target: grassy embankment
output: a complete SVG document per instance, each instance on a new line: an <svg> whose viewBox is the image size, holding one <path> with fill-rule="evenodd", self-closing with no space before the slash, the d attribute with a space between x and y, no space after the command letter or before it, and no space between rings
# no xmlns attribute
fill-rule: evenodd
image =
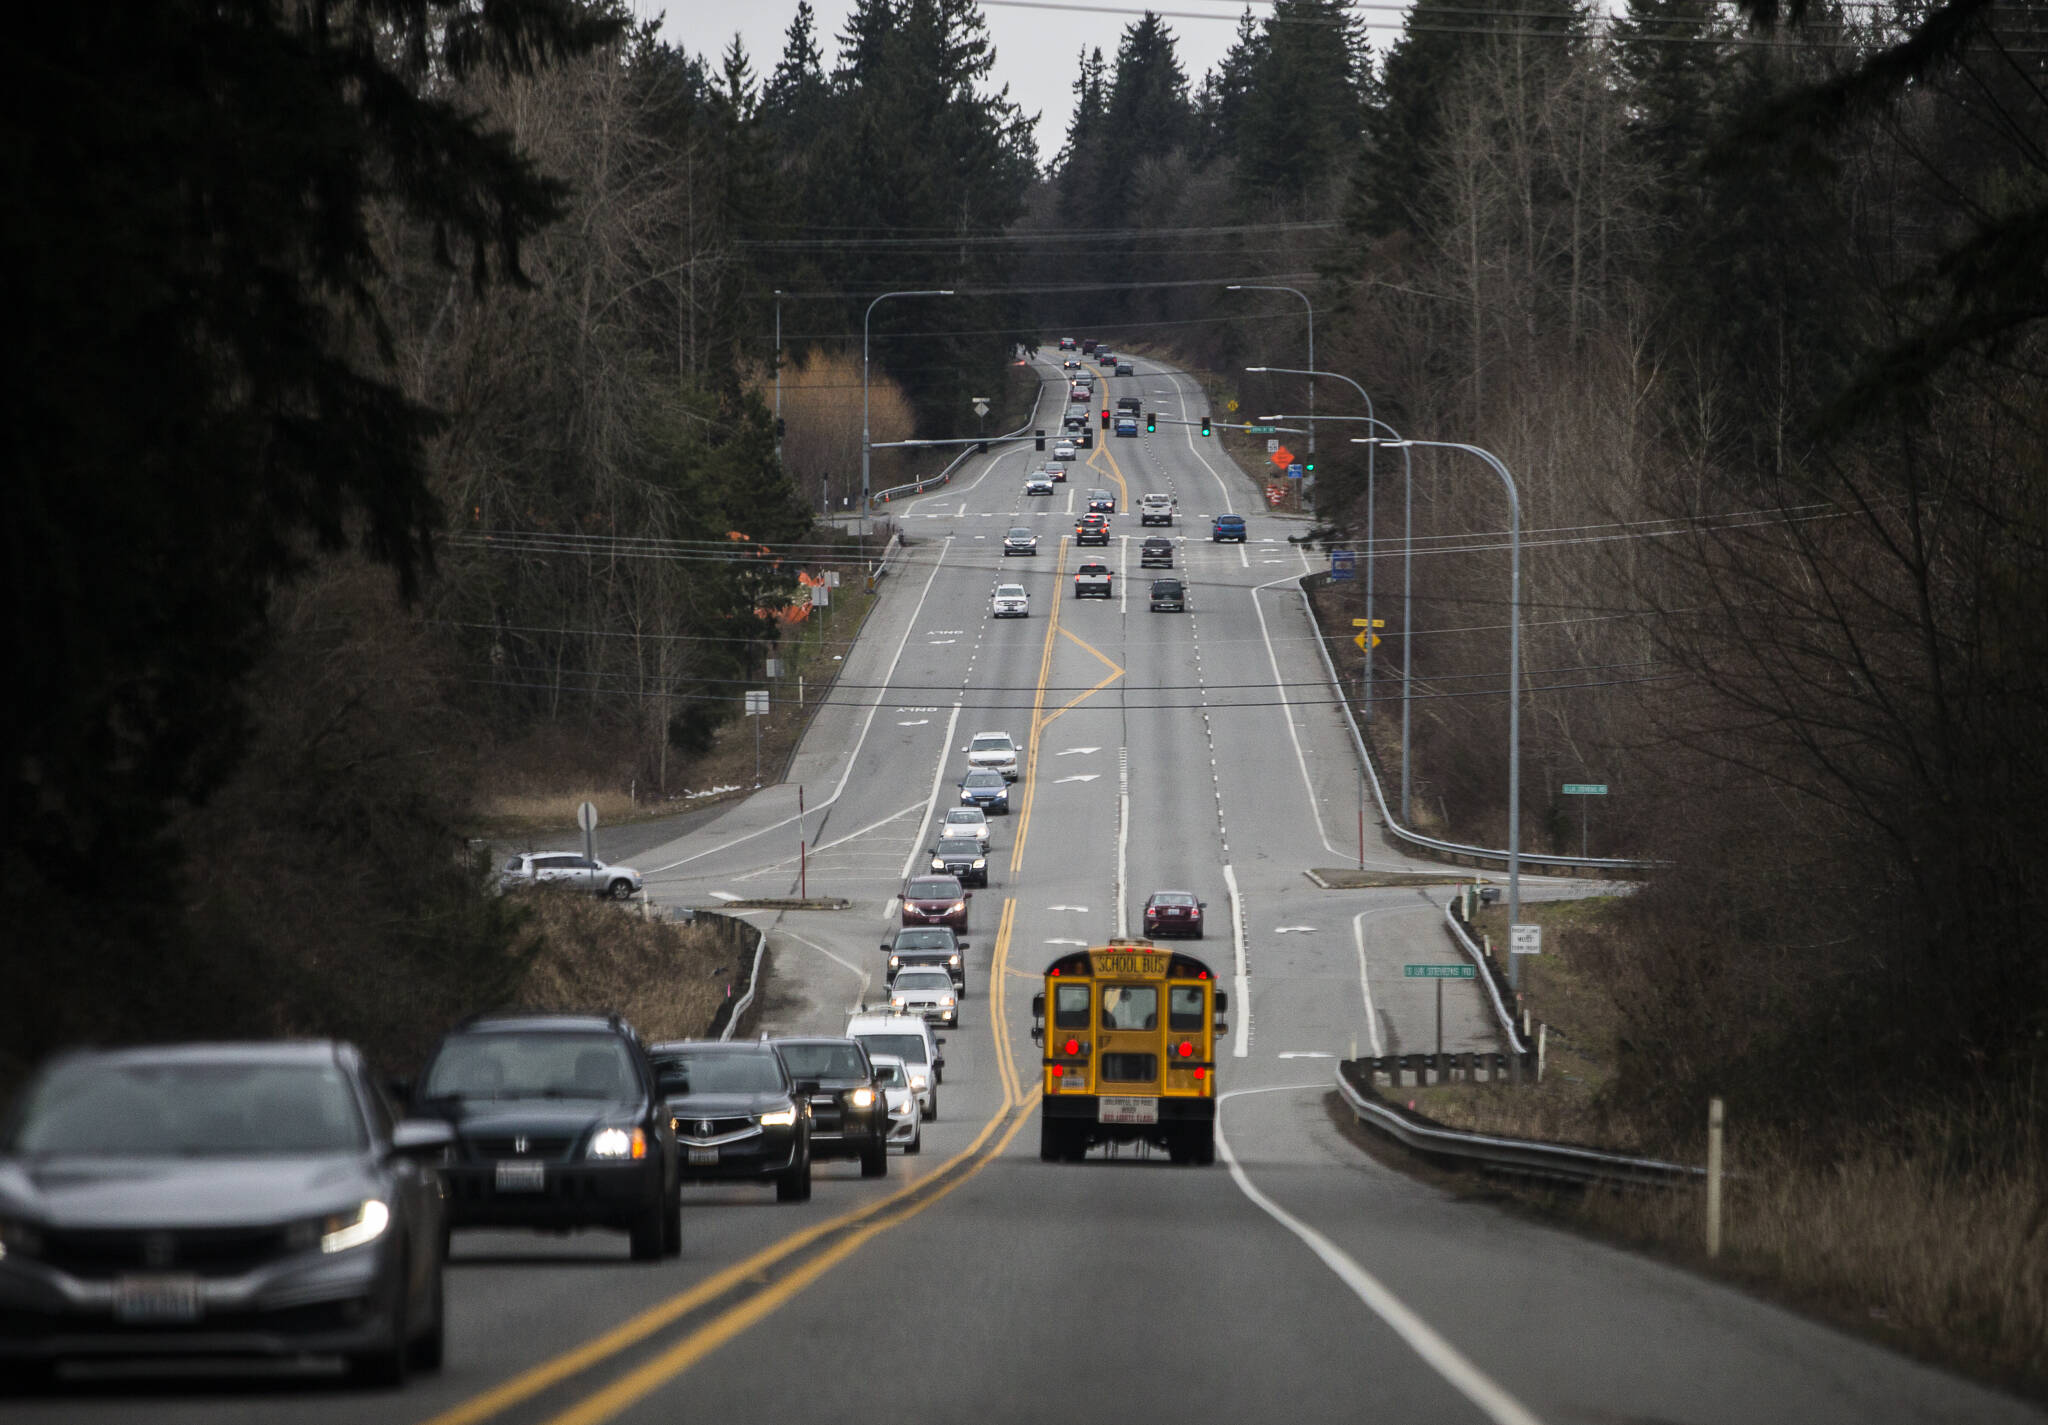
<svg viewBox="0 0 2048 1425"><path fill-rule="evenodd" d="M1911 1085L1901 1085L1897 1115L1823 1142L1801 1130L1795 1104L1766 1127L1729 1105L1723 1252L1716 1261L1704 1256L1702 1199L1694 1193L1523 1193L1547 1213L1741 1283L1920 1355L2039 1396L2048 1395L2048 1152L2031 1105L2003 1100L1938 1106L1911 1099ZM1624 1076L1630 1055L1655 1051L1628 1043L1626 1012L1612 988L1627 985L1626 947L1603 921L1609 900L1524 905L1523 917L1544 924L1544 954L1524 961L1524 994L1535 1017L1551 1026L1545 1083L1513 1092L1474 1084L1403 1090L1402 1097L1438 1121L1473 1130L1626 1149L1702 1162L1706 1104L1696 1124L1644 1123L1629 1114ZM1498 906L1480 912L1477 925L1499 945L1507 937L1506 911ZM1795 1102L1800 1085L1788 1081L1783 1092Z"/></svg>

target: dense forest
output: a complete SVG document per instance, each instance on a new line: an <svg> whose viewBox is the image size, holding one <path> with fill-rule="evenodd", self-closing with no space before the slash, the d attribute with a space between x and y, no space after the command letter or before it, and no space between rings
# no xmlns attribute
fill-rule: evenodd
<svg viewBox="0 0 2048 1425"><path fill-rule="evenodd" d="M11 747L6 780L4 1070L78 1036L336 1027L374 1040L381 986L400 981L429 1017L502 980L517 930L462 849L479 791L539 761L666 791L731 719L803 562L847 547L821 515L857 495L860 340L874 336L877 438L962 435L970 393L1022 404L1013 353L1052 335L1101 333L1178 360L1242 413L1308 411L1307 383L1242 368L1307 365L1303 300L1313 305L1316 365L1357 380L1399 434L1485 446L1515 474L1526 532L1524 844L1576 849L1563 781L1611 782L1591 849L1667 862L1628 903L1631 1038L1658 1050L1622 1080L1642 1112L1696 1104L1708 1086L1769 1106L1791 1072L1817 1122L1911 1091L1983 1093L2037 1078L2048 1055L2048 950L2029 900L2043 754L2048 549L2041 320L2048 311L2048 13L1973 0L1908 13L1874 5L1634 0L1612 19L1573 4L1419 0L1384 53L1338 0L1247 7L1219 66L1191 76L1166 18L1134 15L1114 52L1082 50L1065 134L1040 133L1002 88L974 0L861 0L835 35L799 2L778 56L575 0L219 6L159 0L113 13L59 10L5 59L13 202L1 270L23 337L10 374ZM1357 550L1391 634L1362 697L1387 766L1405 666L1413 667L1417 823L1485 843L1505 834L1506 500L1487 467L1457 451L1368 447L1350 386L1317 382L1316 540ZM944 287L957 298L870 304L880 292ZM1399 601L1412 496L1414 607Z"/></svg>

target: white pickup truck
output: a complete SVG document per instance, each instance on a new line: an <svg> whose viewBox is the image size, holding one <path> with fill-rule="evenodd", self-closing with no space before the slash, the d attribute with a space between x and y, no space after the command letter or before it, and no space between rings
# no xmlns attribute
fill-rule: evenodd
<svg viewBox="0 0 2048 1425"><path fill-rule="evenodd" d="M1078 566L1074 581L1074 593L1076 598L1098 597L1108 599L1113 597L1111 573L1105 564L1091 562Z"/></svg>
<svg viewBox="0 0 2048 1425"><path fill-rule="evenodd" d="M1139 512L1141 525L1172 525L1174 521L1175 501L1173 496L1162 493L1147 493L1141 499Z"/></svg>

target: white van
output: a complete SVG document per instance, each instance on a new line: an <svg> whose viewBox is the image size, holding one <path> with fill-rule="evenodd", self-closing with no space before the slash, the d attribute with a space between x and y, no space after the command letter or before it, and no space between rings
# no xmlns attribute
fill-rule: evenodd
<svg viewBox="0 0 2048 1425"><path fill-rule="evenodd" d="M845 1032L846 1036L860 1041L869 1052L894 1055L902 1059L921 1108L921 1117L927 1121L937 1120L936 1087L941 1080L945 1060L940 1050L944 1043L922 1017L863 1011L850 1015Z"/></svg>

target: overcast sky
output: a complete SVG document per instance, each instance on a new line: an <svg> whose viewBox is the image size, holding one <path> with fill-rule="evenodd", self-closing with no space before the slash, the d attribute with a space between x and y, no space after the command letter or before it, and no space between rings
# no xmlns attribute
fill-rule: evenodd
<svg viewBox="0 0 2048 1425"><path fill-rule="evenodd" d="M984 12L996 53L994 84L1008 86L1011 98L1028 114L1038 114L1037 139L1041 163L1048 161L1063 145L1081 48L1099 46L1112 59L1122 30L1137 19L1142 7L1127 0L1066 0L1070 3L1105 6L1102 15L984 3ZM765 79L778 61L796 0L634 0L634 9L645 18L665 13L664 35L670 44L716 57L737 31L759 76ZM1192 91L1228 48L1245 0L1173 0L1171 11L1215 11L1213 21L1175 17L1168 20ZM827 71L835 65L837 42L852 0L812 0ZM1255 13L1264 13L1268 6L1254 5Z"/></svg>

